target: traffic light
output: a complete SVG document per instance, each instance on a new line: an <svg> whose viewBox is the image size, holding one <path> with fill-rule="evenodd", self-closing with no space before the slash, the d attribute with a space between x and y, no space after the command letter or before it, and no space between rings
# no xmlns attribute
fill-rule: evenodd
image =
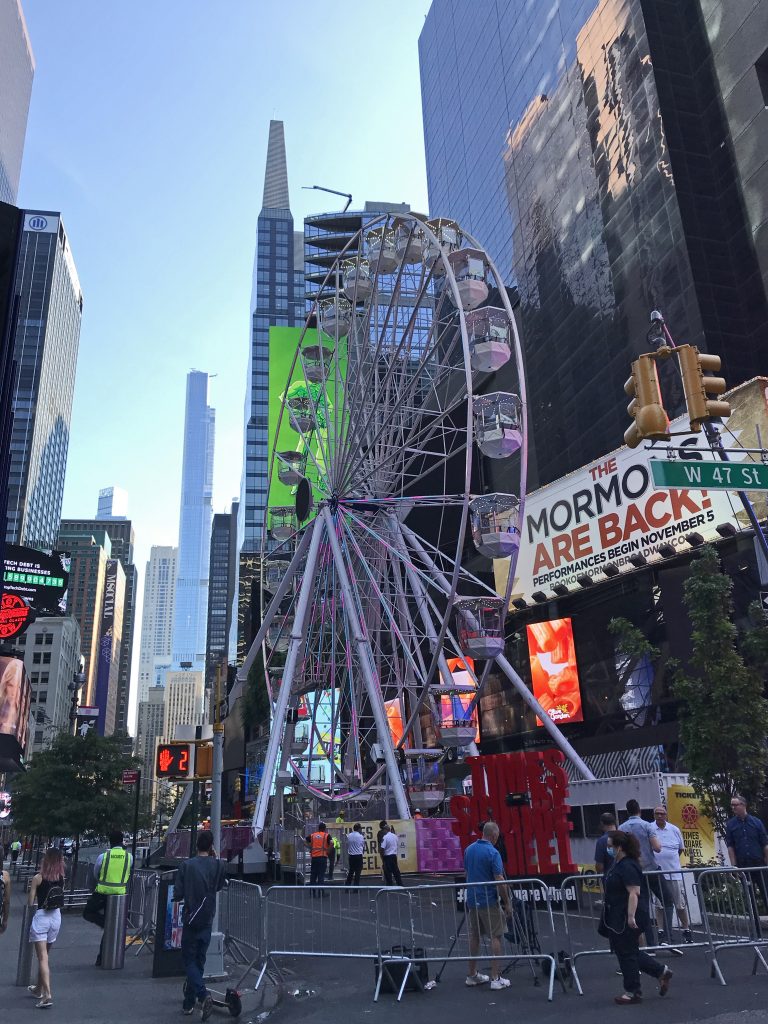
<svg viewBox="0 0 768 1024"><path fill-rule="evenodd" d="M171 779L187 779L191 777L193 764L190 754L190 744L186 742L159 743L156 752L156 778Z"/></svg>
<svg viewBox="0 0 768 1024"><path fill-rule="evenodd" d="M211 778L213 765L213 748L211 744L195 744L195 765L194 776L197 778Z"/></svg>
<svg viewBox="0 0 768 1024"><path fill-rule="evenodd" d="M700 431L702 422L713 417L727 417L731 414L730 404L726 401L708 398L708 394L719 396L725 392L727 385L723 377L704 376L707 372L721 370L721 359L718 355L702 354L695 346L681 345L676 348L679 360L691 430L695 432Z"/></svg>
<svg viewBox="0 0 768 1024"><path fill-rule="evenodd" d="M626 409L635 422L625 431L624 439L628 447L636 448L643 439L669 439L669 420L663 405L656 370L654 354L641 354L631 365L632 374L625 384L624 390L632 400Z"/></svg>

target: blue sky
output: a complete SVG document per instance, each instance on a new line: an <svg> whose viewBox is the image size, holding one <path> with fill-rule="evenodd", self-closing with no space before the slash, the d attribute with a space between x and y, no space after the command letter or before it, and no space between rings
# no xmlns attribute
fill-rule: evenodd
<svg viewBox="0 0 768 1024"><path fill-rule="evenodd" d="M185 376L191 367L217 374L209 396L217 412L214 511L224 511L239 491L251 278L269 118L284 120L293 215L298 227L306 213L335 208L333 197L300 190L303 185L319 184L352 193L356 207L366 200L406 201L419 210L427 209L417 45L430 0L391 0L372 3L239 0L22 0L37 64L18 204L62 213L85 297L63 516L95 516L98 489L115 483L128 490L141 581L150 546L177 541ZM138 604L134 671L136 675L141 608Z"/></svg>

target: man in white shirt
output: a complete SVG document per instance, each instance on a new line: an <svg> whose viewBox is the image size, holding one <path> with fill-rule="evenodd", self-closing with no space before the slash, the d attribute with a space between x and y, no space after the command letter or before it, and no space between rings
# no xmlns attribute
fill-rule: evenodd
<svg viewBox="0 0 768 1024"><path fill-rule="evenodd" d="M360 884L360 880L363 864L363 858L365 846L365 841L360 823L356 823L351 831L347 836L348 871L345 884L348 886L353 885L357 888Z"/></svg>
<svg viewBox="0 0 768 1024"><path fill-rule="evenodd" d="M381 846L385 885L390 886L395 885L399 886L403 885L397 860L398 838L391 826L389 830L382 838Z"/></svg>
<svg viewBox="0 0 768 1024"><path fill-rule="evenodd" d="M659 868L665 872L665 877L683 932L683 939L687 944L693 941L689 923L684 886L682 882L680 856L684 851L684 844L682 834L677 826L667 820L667 809L660 804L654 810L654 824L656 837L660 845L660 849L655 855ZM656 914L658 927L659 944L668 941L664 923L665 914L663 908L657 908ZM665 915L671 919L671 913Z"/></svg>

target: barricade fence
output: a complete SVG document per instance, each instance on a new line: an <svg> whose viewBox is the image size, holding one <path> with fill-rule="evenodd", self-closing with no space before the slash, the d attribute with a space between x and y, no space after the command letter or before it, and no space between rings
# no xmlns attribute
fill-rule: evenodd
<svg viewBox="0 0 768 1024"><path fill-rule="evenodd" d="M135 955L138 956L147 945L153 941L159 888L159 873L146 869L137 869L132 873L129 891L129 899L127 913L127 931L130 938L129 945L139 944Z"/></svg>
<svg viewBox="0 0 768 1024"><path fill-rule="evenodd" d="M252 963L261 956L263 948L263 898L261 886L239 880L231 879L219 898L219 930L225 935L225 950L235 961L246 964Z"/></svg>

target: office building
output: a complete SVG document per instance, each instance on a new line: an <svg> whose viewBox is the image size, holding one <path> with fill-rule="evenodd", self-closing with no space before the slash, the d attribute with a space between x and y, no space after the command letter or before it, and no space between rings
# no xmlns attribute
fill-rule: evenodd
<svg viewBox="0 0 768 1024"><path fill-rule="evenodd" d="M34 58L20 0L0 0L0 201L14 204L17 196L35 65Z"/></svg>
<svg viewBox="0 0 768 1024"><path fill-rule="evenodd" d="M164 692L164 739L168 741L174 739L176 726L202 725L204 721L204 671L188 670L171 670L166 673Z"/></svg>
<svg viewBox="0 0 768 1024"><path fill-rule="evenodd" d="M23 213L14 206L0 201L0 555L2 555L7 531L7 511L11 460L10 442L13 420L13 391L16 379L13 339L16 327L15 288L15 278L17 255L23 224Z"/></svg>
<svg viewBox="0 0 768 1024"><path fill-rule="evenodd" d="M32 724L27 751L29 756L49 747L57 735L71 730L70 715L73 692L69 688L80 668L80 631L77 619L70 615L41 618L28 627L27 632L14 641L24 652L24 662L31 686L31 704Z"/></svg>
<svg viewBox="0 0 768 1024"><path fill-rule="evenodd" d="M17 375L13 398L13 417L6 540L35 548L53 549L59 526L64 485L83 300L72 254L59 213L25 211L15 282L19 303L14 345Z"/></svg>
<svg viewBox="0 0 768 1024"><path fill-rule="evenodd" d="M103 606L108 563L112 556L111 541L105 528L102 526L93 530L62 529L58 536L56 545L58 549L70 553L71 558L69 584L67 593L68 611L77 621L80 628L80 646L84 661L85 682L81 693L80 704L91 707L96 706L96 686L102 610Z"/></svg>
<svg viewBox="0 0 768 1024"><path fill-rule="evenodd" d="M123 516L113 517L106 514L104 519L68 519L62 520L60 533L84 533L89 535L95 530L105 531L109 537L111 545L111 556L119 561L124 575L124 597L119 628L122 637L119 662L119 671L116 694L114 732L129 732L128 714L134 633L136 614L136 598L138 583L138 573L133 561L135 537L131 521ZM119 508L127 513L127 493L121 492ZM103 490L99 495L99 507L107 509L107 505L102 503Z"/></svg>
<svg viewBox="0 0 768 1024"><path fill-rule="evenodd" d="M212 509L211 505L213 474L215 411L208 404L208 377L206 373L192 370L187 376L178 555L172 650L172 663L177 669L186 666L205 672L209 561Z"/></svg>
<svg viewBox="0 0 768 1024"><path fill-rule="evenodd" d="M141 762L141 791L145 794L154 794L156 743L163 738L165 719L165 688L161 686L153 686L148 689L146 700L139 701L138 707L135 755Z"/></svg>
<svg viewBox="0 0 768 1024"><path fill-rule="evenodd" d="M647 336L650 310L662 309L675 337L721 355L725 379L732 386L764 370L759 348L767 326L765 204L768 145L766 126L766 0L745 4L691 0L593 0L578 4L532 4L517 0L483 0L470 6L455 0L433 0L419 43L430 214L455 218L488 249L506 283L518 287L528 385L532 483L547 483L594 459L620 440L627 425L623 387L633 357L653 346ZM682 409L682 393L668 363L661 380L669 413Z"/></svg>
<svg viewBox="0 0 768 1024"><path fill-rule="evenodd" d="M126 519L128 514L128 494L124 489L117 487L110 487L99 490L96 519L102 521L109 519Z"/></svg>
<svg viewBox="0 0 768 1024"><path fill-rule="evenodd" d="M149 561L146 565L139 658L138 693L138 703L147 701L150 688L164 685L164 677L172 662L172 644L178 549L171 546L151 546Z"/></svg>
<svg viewBox="0 0 768 1024"><path fill-rule="evenodd" d="M212 700L215 700L217 668L222 672L221 693L226 695L227 666L229 662L229 638L234 601L238 559L237 538L237 502L233 502L229 513L217 513L213 517L210 545L206 666L206 687L211 693Z"/></svg>

